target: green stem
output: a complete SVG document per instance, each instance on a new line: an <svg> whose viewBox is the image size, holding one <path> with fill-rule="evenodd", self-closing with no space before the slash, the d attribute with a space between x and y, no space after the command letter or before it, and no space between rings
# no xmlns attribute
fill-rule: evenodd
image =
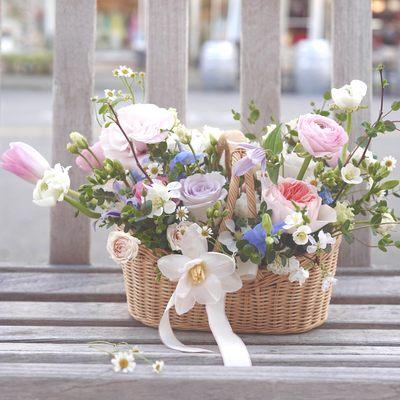
<svg viewBox="0 0 400 400"><path fill-rule="evenodd" d="M80 195L80 193L72 189L69 189L68 191L68 195L69 194L79 199Z"/></svg>
<svg viewBox="0 0 400 400"><path fill-rule="evenodd" d="M96 219L100 218L101 214L95 212L91 210L90 210L77 201L69 197L65 196L64 199L65 201L78 210L78 211L87 216L90 218Z"/></svg>
<svg viewBox="0 0 400 400"><path fill-rule="evenodd" d="M351 112L347 112L346 129L347 134L350 141L350 137L352 125L352 114ZM343 146L342 151L342 156L341 158L343 163L347 162L346 161L347 155L348 143L347 143Z"/></svg>
<svg viewBox="0 0 400 400"><path fill-rule="evenodd" d="M124 83L126 87L130 93L132 97L132 101L134 105L136 103L136 99L135 96L134 91L132 91L131 85L128 81L126 77L122 78Z"/></svg>
<svg viewBox="0 0 400 400"><path fill-rule="evenodd" d="M98 164L99 166L100 169L102 165L102 164L98 158L95 154L90 148L89 146L87 149L91 154L94 158Z"/></svg>
<svg viewBox="0 0 400 400"><path fill-rule="evenodd" d="M89 160L80 152L78 152L78 154L88 165L92 170L94 169Z"/></svg>
<svg viewBox="0 0 400 400"><path fill-rule="evenodd" d="M304 160L301 168L298 174L296 179L298 180L302 180L304 176L311 161L312 157L313 156L307 156Z"/></svg>

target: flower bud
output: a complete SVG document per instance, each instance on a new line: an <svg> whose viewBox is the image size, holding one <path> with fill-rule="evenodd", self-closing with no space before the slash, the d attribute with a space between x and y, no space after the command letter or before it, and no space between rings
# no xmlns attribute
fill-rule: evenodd
<svg viewBox="0 0 400 400"><path fill-rule="evenodd" d="M67 143L67 146L66 147L68 152L70 152L72 154L79 154L79 150L77 145L72 143Z"/></svg>
<svg viewBox="0 0 400 400"><path fill-rule="evenodd" d="M79 148L77 149L87 149L89 146L87 140L83 135L78 132L71 132L70 135L69 135L72 142L74 144Z"/></svg>

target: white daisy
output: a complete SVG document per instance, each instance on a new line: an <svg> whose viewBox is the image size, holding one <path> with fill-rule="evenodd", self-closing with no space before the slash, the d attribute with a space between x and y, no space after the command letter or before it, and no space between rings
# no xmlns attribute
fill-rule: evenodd
<svg viewBox="0 0 400 400"><path fill-rule="evenodd" d="M180 221L182 222L187 220L188 218L189 212L188 208L184 206L181 206L177 208L176 213L176 218Z"/></svg>
<svg viewBox="0 0 400 400"><path fill-rule="evenodd" d="M309 177L304 180L311 185L316 187L319 192L322 188L322 184L316 177L312 176Z"/></svg>
<svg viewBox="0 0 400 400"><path fill-rule="evenodd" d="M200 235L205 238L210 238L212 236L213 232L211 228L206 225L205 225L201 227L199 226L197 230Z"/></svg>
<svg viewBox="0 0 400 400"><path fill-rule="evenodd" d="M156 162L152 162L147 165L147 172L151 178L157 178L158 176L163 174L163 169L162 165Z"/></svg>
<svg viewBox="0 0 400 400"><path fill-rule="evenodd" d="M153 371L158 374L162 372L163 369L165 364L164 361L160 360L156 360L152 365Z"/></svg>
<svg viewBox="0 0 400 400"><path fill-rule="evenodd" d="M113 101L117 99L117 98L114 88L113 90L109 89L105 89L104 92L105 96L108 100Z"/></svg>
<svg viewBox="0 0 400 400"><path fill-rule="evenodd" d="M306 225L301 225L303 226L298 227L296 231L293 233L292 237L294 242L298 245L304 245L308 243L309 239L309 234L311 233L311 229L310 227Z"/></svg>
<svg viewBox="0 0 400 400"><path fill-rule="evenodd" d="M394 171L392 170L396 167L397 161L393 156L386 156L388 157L384 157L381 162L381 166L385 167L390 171Z"/></svg>
<svg viewBox="0 0 400 400"><path fill-rule="evenodd" d="M122 352L116 352L111 360L111 362L114 366L114 371L117 372L125 372L123 373L131 372L135 369L136 365L135 359L132 352L129 352L126 351Z"/></svg>
<svg viewBox="0 0 400 400"><path fill-rule="evenodd" d="M133 70L130 68L124 65L123 65L118 68L118 76L121 77L131 77Z"/></svg>

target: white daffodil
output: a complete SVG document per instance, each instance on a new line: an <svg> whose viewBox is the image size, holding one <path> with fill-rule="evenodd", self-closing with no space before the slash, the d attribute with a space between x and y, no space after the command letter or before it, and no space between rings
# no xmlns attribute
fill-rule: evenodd
<svg viewBox="0 0 400 400"><path fill-rule="evenodd" d="M318 243L313 236L309 236L309 240L311 244L307 248L307 252L311 254L312 254L320 250L325 250L327 246L328 245L332 245L336 242L336 238L333 238L330 233L326 233L321 230L318 234Z"/></svg>
<svg viewBox="0 0 400 400"><path fill-rule="evenodd" d="M158 261L158 267L163 275L172 281L177 282L175 293L173 299L175 308L178 315L182 315L188 311L194 306L196 302L202 304L214 304L220 301L227 292L234 292L238 290L242 287L242 282L239 276L235 271L235 263L233 258L221 253L213 252L208 252L208 246L207 239L198 233L198 224L193 224L188 228L183 237L181 243L181 247L182 255L176 254L172 254L161 257Z"/></svg>
<svg viewBox="0 0 400 400"><path fill-rule="evenodd" d="M331 272L324 277L321 287L321 289L323 292L327 292L330 288L332 286L336 284L337 280L333 275Z"/></svg>
<svg viewBox="0 0 400 400"><path fill-rule="evenodd" d="M395 229L397 225L396 221L391 214L387 212L387 213L382 214L382 218L380 226L376 229L377 233L383 235L387 234L391 232Z"/></svg>
<svg viewBox="0 0 400 400"><path fill-rule="evenodd" d="M131 372L135 369L136 365L135 359L132 352L128 351L123 351L125 352L116 352L111 360L111 362L114 366L114 371L117 372L125 372L123 373Z"/></svg>
<svg viewBox="0 0 400 400"><path fill-rule="evenodd" d="M304 224L303 216L301 212L294 212L290 214L286 216L286 217L284 220L285 225L282 227L285 229L289 229L300 226Z"/></svg>
<svg viewBox="0 0 400 400"><path fill-rule="evenodd" d="M156 360L152 365L153 371L158 374L162 372L163 369L165 364L164 361L160 360Z"/></svg>
<svg viewBox="0 0 400 400"><path fill-rule="evenodd" d="M165 186L161 181L154 181L153 184L146 186L147 194L146 199L151 201L152 205L152 210L148 217L151 218L154 216L160 216L163 212L167 214L171 214L175 212L176 208L176 203L172 200L173 198L177 199L180 195L179 192L181 187L180 183L176 182L172 182Z"/></svg>
<svg viewBox="0 0 400 400"><path fill-rule="evenodd" d="M147 170L147 172L152 179L157 178L158 176L163 174L163 169L162 165L156 162L151 162L153 163L149 163L146 168Z"/></svg>
<svg viewBox="0 0 400 400"><path fill-rule="evenodd" d="M396 166L397 162L397 160L392 156L386 156L388 157L384 157L381 162L381 166L386 167L388 171L393 171Z"/></svg>
<svg viewBox="0 0 400 400"><path fill-rule="evenodd" d="M347 84L340 88L331 88L331 94L332 98L335 104L339 109L344 110L350 112L355 111L359 106L367 91L367 85L363 82L359 80L352 80L350 84Z"/></svg>
<svg viewBox="0 0 400 400"><path fill-rule="evenodd" d="M183 206L181 206L176 209L176 218L180 221L182 222L187 221L189 215L189 211L187 207Z"/></svg>
<svg viewBox="0 0 400 400"><path fill-rule="evenodd" d="M306 225L301 225L303 226L298 227L296 231L293 233L292 237L294 242L298 245L304 245L308 243L309 239L309 234L311 233L311 229L310 227Z"/></svg>
<svg viewBox="0 0 400 400"><path fill-rule="evenodd" d="M296 268L296 266L290 267L288 280L291 282L298 282L301 287L304 283L309 277L309 271L298 265Z"/></svg>
<svg viewBox="0 0 400 400"><path fill-rule="evenodd" d="M70 179L68 173L69 167L64 168L60 164L56 164L53 168L45 170L42 178L38 180L33 192L33 201L36 205L44 207L51 207L55 206L57 202L64 200L64 196L68 193L70 186Z"/></svg>
<svg viewBox="0 0 400 400"><path fill-rule="evenodd" d="M342 180L347 183L350 184L358 184L362 183L363 179L361 176L361 170L357 167L352 164L353 163L349 163L344 167L342 167L341 172Z"/></svg>
<svg viewBox="0 0 400 400"><path fill-rule="evenodd" d="M237 253L238 249L236 244L235 235L236 231L235 228L235 224L233 220L229 219L224 221L225 227L226 225L227 230L220 233L218 237L218 241L225 246L226 246L229 251L233 253Z"/></svg>

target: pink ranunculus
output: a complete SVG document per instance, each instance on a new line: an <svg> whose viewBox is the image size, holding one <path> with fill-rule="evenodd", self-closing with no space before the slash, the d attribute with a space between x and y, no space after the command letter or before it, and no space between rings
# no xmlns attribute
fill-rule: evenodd
<svg viewBox="0 0 400 400"><path fill-rule="evenodd" d="M93 168L101 168L105 157L100 141L99 141L90 146L91 151L95 154L96 158L86 149L81 152L84 157L89 161ZM77 166L81 169L86 172L91 172L92 170L88 164L85 159L80 156L78 156L75 161Z"/></svg>
<svg viewBox="0 0 400 400"><path fill-rule="evenodd" d="M9 144L10 148L1 157L0 167L10 172L31 183L36 184L37 181L42 178L46 170L50 169L50 166L46 159L35 149L27 144L22 142L13 142Z"/></svg>
<svg viewBox="0 0 400 400"><path fill-rule="evenodd" d="M342 127L332 119L316 114L307 114L299 117L297 127L300 142L306 151L314 157L326 157L328 165L334 167L337 165L338 159L343 147L348 141L348 135Z"/></svg>
<svg viewBox="0 0 400 400"><path fill-rule="evenodd" d="M292 214L295 210L294 203L301 208L306 208L308 216L310 220L309 226L313 232L320 229L327 224L336 221L336 213L334 209L327 205L321 205L322 201L318 194L316 187L308 183L291 178L281 178L277 185L270 184L263 180L262 200L266 202L268 208L272 210L272 220L274 224L282 223L288 215ZM287 231L291 233L297 228L292 228Z"/></svg>

